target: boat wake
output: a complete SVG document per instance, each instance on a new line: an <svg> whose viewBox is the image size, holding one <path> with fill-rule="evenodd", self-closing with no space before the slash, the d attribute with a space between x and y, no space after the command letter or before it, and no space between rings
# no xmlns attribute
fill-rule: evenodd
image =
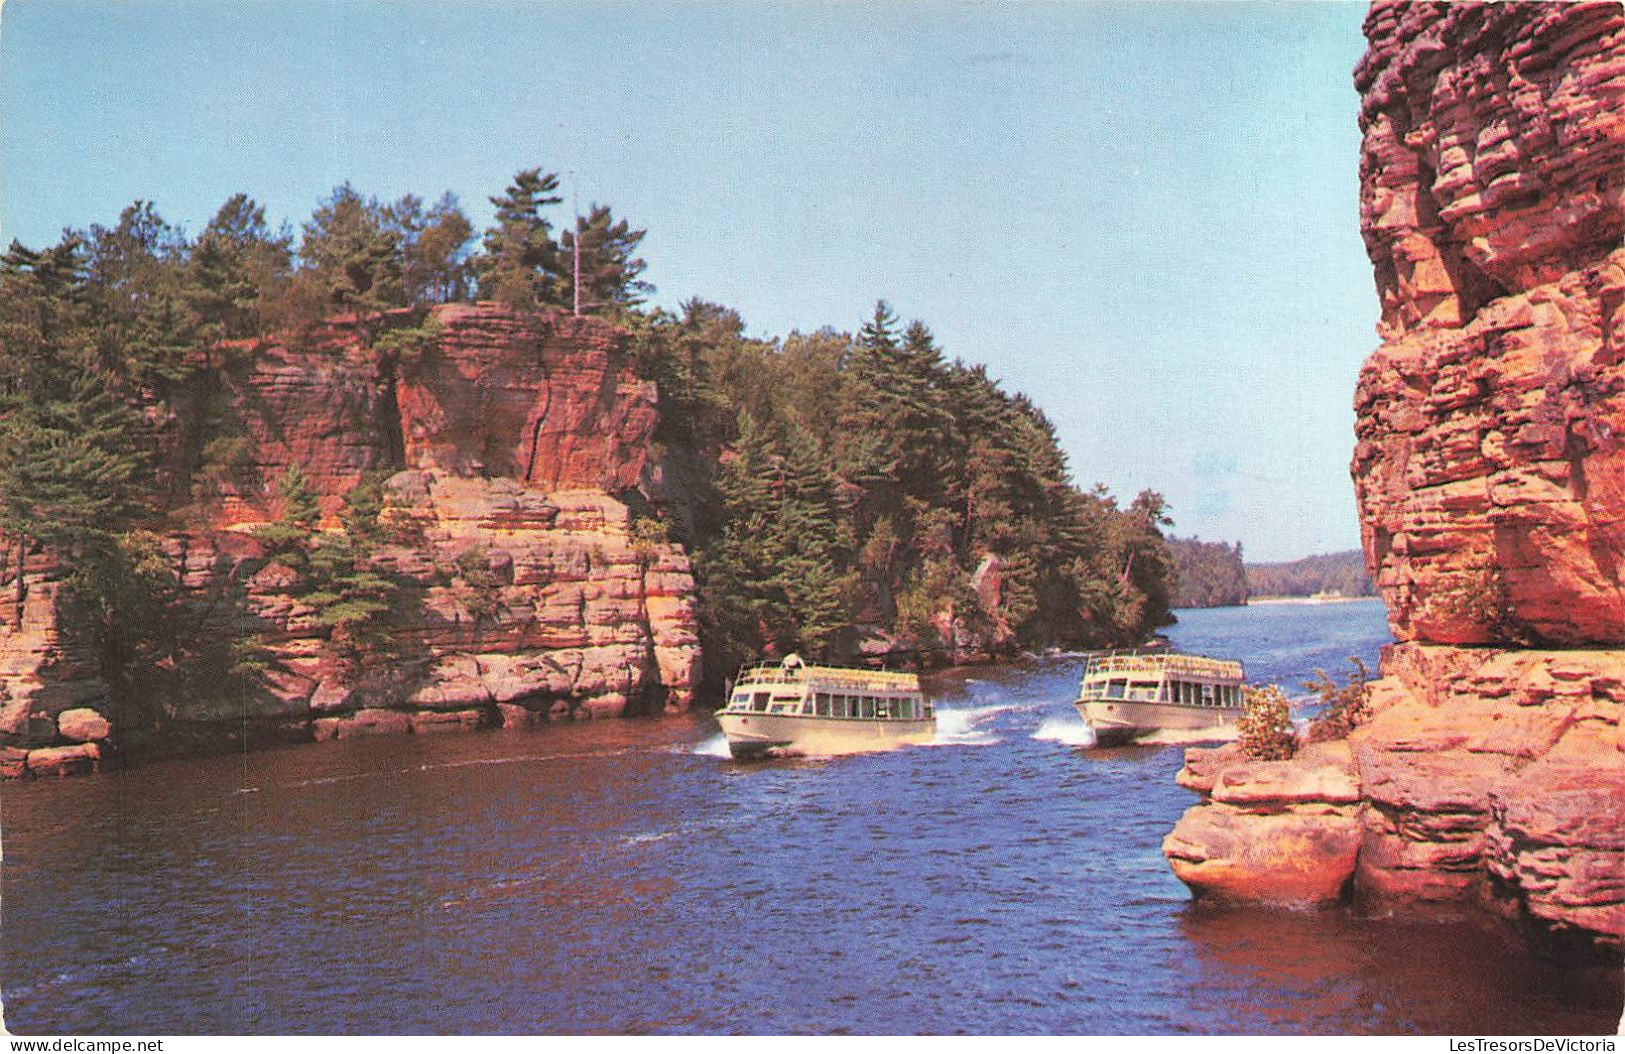
<svg viewBox="0 0 1625 1054"><path fill-rule="evenodd" d="M965 709L936 709L936 735L929 745L936 746L955 746L962 745L977 746L997 744L1000 740L985 726L995 715L1023 708L1014 705L1004 704Z"/></svg>
<svg viewBox="0 0 1625 1054"><path fill-rule="evenodd" d="M1032 739L1059 743L1064 745L1089 748L1096 746L1096 737L1093 729L1084 722L1063 717L1051 717L1045 719L1032 734Z"/></svg>
<svg viewBox="0 0 1625 1054"><path fill-rule="evenodd" d="M716 757L731 759L731 755L725 735L721 733L717 733L704 741L693 746L690 753L696 756Z"/></svg>

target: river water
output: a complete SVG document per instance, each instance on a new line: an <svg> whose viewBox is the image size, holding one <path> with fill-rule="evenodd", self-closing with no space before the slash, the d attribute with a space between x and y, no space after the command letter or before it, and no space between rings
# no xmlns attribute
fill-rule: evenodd
<svg viewBox="0 0 1625 1054"><path fill-rule="evenodd" d="M1319 913L1197 907L1165 865L1158 844L1193 796L1173 785L1179 746L1082 749L1072 699L1080 660L1059 658L937 679L942 731L937 745L833 760L728 761L709 716L587 723L538 731L360 740L150 766L78 780L5 785L0 977L8 1028L21 1033L1562 1033L1613 1032L1620 1016L1619 975L1559 969L1527 958L1515 940L1487 920L1426 923ZM1171 634L1182 648L1246 659L1250 678L1294 683L1355 653L1372 664L1386 633L1378 603L1185 611Z"/></svg>

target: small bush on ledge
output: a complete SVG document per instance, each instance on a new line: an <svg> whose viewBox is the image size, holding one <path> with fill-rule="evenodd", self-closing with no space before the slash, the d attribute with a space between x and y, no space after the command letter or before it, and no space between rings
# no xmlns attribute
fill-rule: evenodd
<svg viewBox="0 0 1625 1054"><path fill-rule="evenodd" d="M1307 738L1311 742L1342 739L1369 717L1369 698L1368 671L1364 663L1357 657L1350 657L1351 671L1344 686L1338 687L1323 670L1316 668L1314 679L1303 683L1306 689L1317 694L1322 708L1309 726Z"/></svg>
<svg viewBox="0 0 1625 1054"><path fill-rule="evenodd" d="M1244 686L1243 713L1238 723L1240 747L1249 757L1259 760L1286 760L1292 757L1296 748L1296 738L1290 717L1290 704L1277 685Z"/></svg>

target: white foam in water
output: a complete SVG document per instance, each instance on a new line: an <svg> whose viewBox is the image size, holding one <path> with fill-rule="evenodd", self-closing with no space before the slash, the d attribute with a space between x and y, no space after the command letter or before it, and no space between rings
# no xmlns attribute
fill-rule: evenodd
<svg viewBox="0 0 1625 1054"><path fill-rule="evenodd" d="M996 714L1019 708L1008 705L996 705L967 709L937 709L935 713L936 719L936 733L931 745L936 746L963 745L990 745L1000 741L981 726Z"/></svg>
<svg viewBox="0 0 1625 1054"><path fill-rule="evenodd" d="M694 746L691 753L698 756L705 756L727 758L731 758L731 753L728 746L726 738L723 734L719 733Z"/></svg>
<svg viewBox="0 0 1625 1054"><path fill-rule="evenodd" d="M1033 734L1033 739L1055 742L1070 746L1085 747L1092 747L1096 745L1096 737L1092 728L1081 720L1062 717L1051 717L1045 719Z"/></svg>

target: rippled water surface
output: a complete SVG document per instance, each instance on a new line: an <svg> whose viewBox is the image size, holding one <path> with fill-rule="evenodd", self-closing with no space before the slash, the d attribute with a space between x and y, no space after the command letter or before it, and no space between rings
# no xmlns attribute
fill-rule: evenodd
<svg viewBox="0 0 1625 1054"><path fill-rule="evenodd" d="M1317 914L1195 908L1160 856L1160 840L1193 797L1174 785L1178 746L1082 750L1070 702L1080 661L1058 659L943 678L933 686L944 716L939 745L837 759L735 764L720 753L709 717L595 723L530 732L365 740L146 767L82 780L5 786L0 985L14 1032L1029 1033L1613 1032L1620 1012L1618 976L1542 966L1488 922L1421 924ZM1183 647L1247 659L1250 678L1294 682L1353 653L1371 660L1386 635L1377 603L1186 612L1172 634Z"/></svg>

